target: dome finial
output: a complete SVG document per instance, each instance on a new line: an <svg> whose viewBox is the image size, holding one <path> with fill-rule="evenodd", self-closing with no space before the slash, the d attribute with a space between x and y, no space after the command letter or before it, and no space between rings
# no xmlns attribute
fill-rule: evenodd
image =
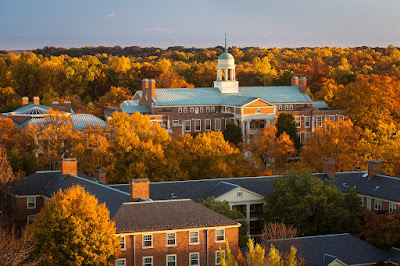
<svg viewBox="0 0 400 266"><path fill-rule="evenodd" d="M227 53L227 49L226 38L226 32L225 35L225 46L224 53Z"/></svg>

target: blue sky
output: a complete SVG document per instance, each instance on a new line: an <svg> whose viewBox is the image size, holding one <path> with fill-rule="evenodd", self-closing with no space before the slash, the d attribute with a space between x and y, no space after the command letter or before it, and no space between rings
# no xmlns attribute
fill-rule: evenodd
<svg viewBox="0 0 400 266"><path fill-rule="evenodd" d="M391 44L400 47L400 0L394 0L277 0L273 1L269 0L201 0L195 1L185 0L45 0L0 0L0 49L34 49L46 46L67 47L100 46L151 46L164 48L179 45L190 47L212 47L218 45L223 45L224 33L228 33L228 44L240 47L251 46L267 47L336 46L345 47L364 46L378 46L385 47Z"/></svg>

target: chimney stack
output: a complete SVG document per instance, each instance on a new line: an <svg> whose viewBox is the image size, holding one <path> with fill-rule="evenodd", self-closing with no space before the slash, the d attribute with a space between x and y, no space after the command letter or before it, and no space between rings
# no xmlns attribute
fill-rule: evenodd
<svg viewBox="0 0 400 266"><path fill-rule="evenodd" d="M150 92L149 98L154 97L155 97L155 87L156 89L155 84L157 82L153 79L149 79L149 94Z"/></svg>
<svg viewBox="0 0 400 266"><path fill-rule="evenodd" d="M147 102L149 95L146 94L148 94L149 86L149 80L145 78L145 79L142 80L142 94L141 98L139 102L140 105L147 105Z"/></svg>
<svg viewBox="0 0 400 266"><path fill-rule="evenodd" d="M368 178L370 178L378 174L382 174L382 161L378 160L368 161Z"/></svg>
<svg viewBox="0 0 400 266"><path fill-rule="evenodd" d="M54 111L58 111L59 107L59 102L57 101L53 101L52 104L52 108Z"/></svg>
<svg viewBox="0 0 400 266"><path fill-rule="evenodd" d="M34 96L33 99L33 104L38 105L40 105L40 98L38 96Z"/></svg>
<svg viewBox="0 0 400 266"><path fill-rule="evenodd" d="M64 111L68 113L71 113L72 109L71 105L71 101L65 101L64 104Z"/></svg>
<svg viewBox="0 0 400 266"><path fill-rule="evenodd" d="M61 164L61 174L64 175L70 174L73 175L77 176L77 162L76 158L63 158Z"/></svg>
<svg viewBox="0 0 400 266"><path fill-rule="evenodd" d="M335 177L335 159L329 158L324 158L323 161L323 171L330 179Z"/></svg>
<svg viewBox="0 0 400 266"><path fill-rule="evenodd" d="M306 94L307 88L307 78L305 77L300 77L299 81L299 85L300 91L304 94Z"/></svg>
<svg viewBox="0 0 400 266"><path fill-rule="evenodd" d="M138 179L131 179L130 184L130 200L133 201L138 198L150 199L149 198L149 180L146 178L142 178Z"/></svg>
<svg viewBox="0 0 400 266"><path fill-rule="evenodd" d="M291 86L299 86L299 78L297 76L293 76L291 79Z"/></svg>
<svg viewBox="0 0 400 266"><path fill-rule="evenodd" d="M24 106L29 104L29 98L25 96L26 97L22 97L22 105Z"/></svg>
<svg viewBox="0 0 400 266"><path fill-rule="evenodd" d="M106 175L106 171L102 169L96 169L95 172L95 176L98 180L101 183L106 185L107 183Z"/></svg>

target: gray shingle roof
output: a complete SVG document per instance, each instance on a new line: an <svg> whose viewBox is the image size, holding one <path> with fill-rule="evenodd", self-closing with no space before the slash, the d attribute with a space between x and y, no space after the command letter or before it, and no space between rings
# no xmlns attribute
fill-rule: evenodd
<svg viewBox="0 0 400 266"><path fill-rule="evenodd" d="M382 261L387 261L389 258L389 254L347 233L342 234L325 235L306 237L302 237L291 239L268 241L266 245L269 248L271 243L281 252L289 252L292 244L298 249L297 254L302 255L306 260L307 265L324 265L324 256L326 266L336 258L350 265L368 263L374 263Z"/></svg>
<svg viewBox="0 0 400 266"><path fill-rule="evenodd" d="M184 228L207 227L229 225L237 225L237 222L226 217L214 211L191 200L169 200L167 201L159 201L137 202L127 203L123 204L114 217L116 227L118 232L129 232L152 231L166 230Z"/></svg>

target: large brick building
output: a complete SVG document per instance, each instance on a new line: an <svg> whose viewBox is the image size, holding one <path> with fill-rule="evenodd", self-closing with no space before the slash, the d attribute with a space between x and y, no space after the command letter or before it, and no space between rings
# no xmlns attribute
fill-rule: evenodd
<svg viewBox="0 0 400 266"><path fill-rule="evenodd" d="M227 241L235 254L238 249L238 230L240 224L189 199L179 199L158 201L149 199L149 183L147 179L139 179L131 181L129 192L122 191L103 184L96 180L104 180L104 172L98 170L94 179L78 172L76 159L63 159L61 171L41 171L26 177L14 183L8 192L1 193L0 210L1 218L9 221L18 227L22 227L33 222L38 212L45 206L45 202L60 190L64 190L76 185L84 187L86 191L95 196L99 202L105 204L110 213L110 219L114 221L117 231L117 235L121 237L121 255L116 261L116 265L144 265L148 266L163 265L219 265L219 247L225 252Z"/></svg>
<svg viewBox="0 0 400 266"><path fill-rule="evenodd" d="M247 141L260 130L269 125L273 125L279 113L289 113L295 116L299 136L301 141L305 140L316 127L321 127L325 121L339 122L347 117L347 111L332 109L323 101L313 101L307 94L307 81L305 77L293 77L291 86L240 87L235 75L235 62L233 56L228 53L225 45L225 52L219 56L218 60L216 80L213 87L201 88L184 88L178 89L156 88L155 79L143 79L142 84L142 90L136 92L131 101L124 101L119 108L110 108L105 113L106 117L117 110L131 114L137 112L148 115L152 121L159 123L173 136L178 136L187 133L195 134L201 132L224 130L227 124L231 122L241 126L243 135Z"/></svg>

